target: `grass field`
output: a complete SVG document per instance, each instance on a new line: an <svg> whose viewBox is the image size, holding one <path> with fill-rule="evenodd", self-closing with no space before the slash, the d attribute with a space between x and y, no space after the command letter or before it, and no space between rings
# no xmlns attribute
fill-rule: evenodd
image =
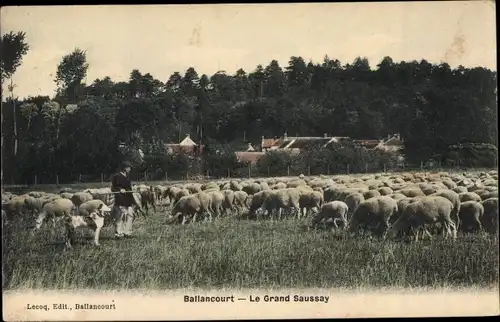
<svg viewBox="0 0 500 322"><path fill-rule="evenodd" d="M11 228L7 254L4 260L8 274L5 288L10 289L133 289L226 288L295 288L310 287L350 289L354 288L405 287L476 287L483 288L498 287L499 238L480 234L459 236L456 242L437 239L418 243L388 242L366 237L349 237L342 233L328 230L306 231L303 222L289 219L276 222L240 220L236 218L224 218L211 223L199 223L183 226L165 225L165 214L157 213L145 218L139 218L134 222L135 238L116 241L112 237L112 228L105 228L101 233L101 245L99 249L91 245L92 232L80 233L79 242L72 251L64 251L62 228L53 235L48 227L38 235L31 236L27 230L19 225Z"/></svg>

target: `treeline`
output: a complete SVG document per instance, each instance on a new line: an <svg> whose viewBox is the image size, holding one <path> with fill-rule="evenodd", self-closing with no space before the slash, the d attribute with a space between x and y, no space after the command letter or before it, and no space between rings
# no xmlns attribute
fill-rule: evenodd
<svg viewBox="0 0 500 322"><path fill-rule="evenodd" d="M108 77L97 79L90 84L83 83L89 67L84 50L77 49L63 58L56 68L57 94L53 97L41 96L15 99L15 86L4 93L2 117L4 175L6 181L25 182L35 174L58 175L62 181L81 173L98 176L102 173L111 173L123 158L133 159L139 169L154 172L183 173L188 164L192 173L217 172L216 168L233 169L243 168L231 151L246 149L247 142L259 146L262 137L281 137L285 131L290 136L321 136L325 133L335 136L346 136L356 139L380 139L399 132L405 144L404 152L408 163L415 164L433 159L442 159L452 151L451 146L473 143L486 143L496 156L497 136L496 72L483 68L451 68L446 63L435 65L426 61L396 62L386 56L373 70L365 58L358 57L351 63L344 64L326 56L322 62L308 62L300 57L292 57L284 68L275 60L250 72L239 69L233 75L221 70L213 75L200 74L193 68L167 75L156 76L133 69L127 82L115 82ZM195 162L186 156L165 155L164 143L178 143L188 132L196 143L204 144L203 156ZM386 160L370 156L370 164L385 164ZM321 163L325 156L316 156L310 160ZM492 153L487 154L488 163L492 164ZM333 157L328 168L336 163Z"/></svg>

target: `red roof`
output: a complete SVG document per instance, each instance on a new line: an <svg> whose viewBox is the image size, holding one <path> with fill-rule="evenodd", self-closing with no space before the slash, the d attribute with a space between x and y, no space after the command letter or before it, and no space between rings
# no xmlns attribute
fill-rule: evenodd
<svg viewBox="0 0 500 322"><path fill-rule="evenodd" d="M237 158L239 162L248 162L253 164L257 163L257 162L261 157L265 155L265 153L263 152L235 152Z"/></svg>
<svg viewBox="0 0 500 322"><path fill-rule="evenodd" d="M281 145L282 139L264 139L262 143L262 148L268 148Z"/></svg>

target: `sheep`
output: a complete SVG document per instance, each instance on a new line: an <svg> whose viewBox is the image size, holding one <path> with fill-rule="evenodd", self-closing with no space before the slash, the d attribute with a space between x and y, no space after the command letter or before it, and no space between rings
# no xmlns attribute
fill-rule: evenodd
<svg viewBox="0 0 500 322"><path fill-rule="evenodd" d="M499 207L498 202L498 197L490 198L482 201L481 204L483 205L484 213L481 219L481 223L484 230L491 234L494 234L498 232Z"/></svg>
<svg viewBox="0 0 500 322"><path fill-rule="evenodd" d="M181 197L174 205L171 211L171 217L167 221L167 223L172 222L178 220L182 215L182 226L186 223L188 216L192 218L192 223L196 222L197 215L208 214L212 219L212 215L210 212L211 202L211 198L207 193L203 192L198 193Z"/></svg>
<svg viewBox="0 0 500 322"><path fill-rule="evenodd" d="M223 205L225 199L225 195L219 191L205 191L206 194L210 196L211 200L210 208L211 212L216 216L214 217L219 217L221 213Z"/></svg>
<svg viewBox="0 0 500 322"><path fill-rule="evenodd" d="M364 201L359 204L349 223L349 232L351 233L357 230L361 226L365 226L373 229L379 227L383 233L389 226L389 221L392 215L398 211L397 202L393 199L386 196L381 196L379 197L375 197Z"/></svg>
<svg viewBox="0 0 500 322"><path fill-rule="evenodd" d="M365 199L366 200L372 198L381 196L380 192L379 192L376 190L369 190L362 193L362 194Z"/></svg>
<svg viewBox="0 0 500 322"><path fill-rule="evenodd" d="M75 204L71 200L67 199L61 198L45 204L43 207L36 220L35 230L39 230L46 218L51 218L57 220L66 216L70 216L75 209Z"/></svg>
<svg viewBox="0 0 500 322"><path fill-rule="evenodd" d="M484 214L484 209L483 205L479 202L470 200L472 201L466 201L461 203L460 211L459 213L459 217L461 224L460 229L465 232L469 232L476 229L480 231L482 228L481 220Z"/></svg>
<svg viewBox="0 0 500 322"><path fill-rule="evenodd" d="M398 191L397 192L406 196L407 197L412 197L425 196L424 192L419 188L418 187L414 187L412 188L404 188Z"/></svg>
<svg viewBox="0 0 500 322"><path fill-rule="evenodd" d="M391 188L387 187L380 187L379 189L378 187L378 191L380 195L390 195L394 192L393 191Z"/></svg>
<svg viewBox="0 0 500 322"><path fill-rule="evenodd" d="M62 198L68 199L72 200L71 199L73 195L73 193L67 192L61 192L60 194Z"/></svg>
<svg viewBox="0 0 500 322"><path fill-rule="evenodd" d="M249 209L249 217L254 218L256 217L257 213L257 212L262 206L264 202L270 195L274 194L278 190L264 190L260 192L253 195L251 201Z"/></svg>
<svg viewBox="0 0 500 322"><path fill-rule="evenodd" d="M317 191L307 191L301 190L301 194L299 200L299 205L301 210L305 210L305 213L302 214L307 217L308 212L316 207L317 211L322 207L322 206L324 202L323 194ZM303 211L299 212L298 217L299 217L299 219L302 212Z"/></svg>
<svg viewBox="0 0 500 322"><path fill-rule="evenodd" d="M234 191L241 191L243 188L241 184L236 181L234 181L234 180L230 182L230 189Z"/></svg>
<svg viewBox="0 0 500 322"><path fill-rule="evenodd" d="M480 196L474 192L465 192L467 193L463 193L459 194L460 202L462 203L468 201L473 201L480 202L482 201Z"/></svg>
<svg viewBox="0 0 500 322"><path fill-rule="evenodd" d="M252 195L261 191L261 187L260 184L256 183L252 183L248 185L244 187L243 187L242 191L245 191L248 195Z"/></svg>
<svg viewBox="0 0 500 322"><path fill-rule="evenodd" d="M276 191L276 193L269 195L264 201L262 208L267 210L268 214L273 218L273 210L279 211L279 218L281 220L282 208L292 208L297 215L299 215L300 209L299 201L301 193L301 190L296 188L289 188L285 189L281 189Z"/></svg>
<svg viewBox="0 0 500 322"><path fill-rule="evenodd" d="M357 193L352 193L347 196L344 201L348 207L347 219L350 220L352 216L358 207L360 203L361 203L366 200L365 199L363 195L364 194L359 193L355 192Z"/></svg>
<svg viewBox="0 0 500 322"><path fill-rule="evenodd" d="M349 209L348 205L344 202L340 201L334 201L323 204L320 210L311 220L310 227L313 227L323 220L333 219L334 228L338 228L336 221L336 219L340 219L344 225L343 227L346 228L348 223L347 216Z"/></svg>
<svg viewBox="0 0 500 322"><path fill-rule="evenodd" d="M222 207L225 211L227 215L229 211L234 211L235 209L234 205L235 193L233 190L227 189L225 190L220 190L220 191L224 196L224 200L222 206Z"/></svg>
<svg viewBox="0 0 500 322"><path fill-rule="evenodd" d="M244 210L248 208L249 196L245 191L235 191L234 194L235 195L234 202L234 206L235 206L239 216L240 213L240 210Z"/></svg>
<svg viewBox="0 0 500 322"><path fill-rule="evenodd" d="M455 240L457 229L455 224L451 217L454 206L452 202L446 198L441 196L427 196L417 198L414 202L409 203L404 210L402 214L394 224L390 227L385 235L386 238L391 239L395 237L402 231L409 229L416 230L415 241L418 241L419 232L425 233L429 238L433 238L427 229L427 226L431 224L440 223L444 225L445 239L450 232Z"/></svg>
<svg viewBox="0 0 500 322"><path fill-rule="evenodd" d="M87 192L77 192L75 193L74 193L70 200L71 200L73 204L77 207L78 207L85 202L92 200L93 200L93 198L91 194Z"/></svg>
<svg viewBox="0 0 500 322"><path fill-rule="evenodd" d="M450 201L453 205L453 209L451 215L452 220L455 222L456 228L457 229L459 228L460 224L459 216L458 215L460 210L460 206L461 204L459 195L455 192L451 190L447 189L442 189L435 193L428 196L439 196L444 197Z"/></svg>

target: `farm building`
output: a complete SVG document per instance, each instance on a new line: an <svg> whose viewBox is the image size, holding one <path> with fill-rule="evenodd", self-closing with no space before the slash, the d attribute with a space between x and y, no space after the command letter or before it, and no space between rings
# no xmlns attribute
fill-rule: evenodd
<svg viewBox="0 0 500 322"><path fill-rule="evenodd" d="M345 140L351 140L346 137L335 137L329 136L325 133L323 137L289 137L286 132L285 132L283 137L278 139L266 139L262 136L262 151L265 152L269 150L285 150L295 152L300 152L300 150L308 148L322 148L327 146L332 143L341 142Z"/></svg>
<svg viewBox="0 0 500 322"><path fill-rule="evenodd" d="M197 153L201 153L202 151L203 146L199 146L191 139L189 134L187 134L185 138L179 143L175 144L176 143L171 143L165 144L166 149L168 153L172 154L175 153L192 154Z"/></svg>

